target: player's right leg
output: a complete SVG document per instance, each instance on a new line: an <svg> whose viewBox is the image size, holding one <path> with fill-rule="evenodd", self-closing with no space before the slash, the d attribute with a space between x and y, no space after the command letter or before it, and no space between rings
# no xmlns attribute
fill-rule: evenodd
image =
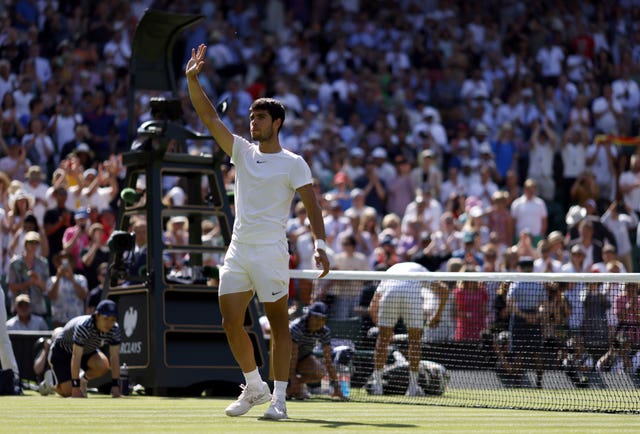
<svg viewBox="0 0 640 434"><path fill-rule="evenodd" d="M424 396L424 391L419 384L419 369L421 353L421 346L422 328L408 328L408 333L409 349L408 353L409 365L409 384L406 393L407 396Z"/></svg>
<svg viewBox="0 0 640 434"><path fill-rule="evenodd" d="M245 312L250 301L253 295L250 291L237 293L227 294L219 296L219 305L223 320L223 327L225 331L229 345L235 358L243 372L250 372L257 368L253 352L253 347L249 336L244 327Z"/></svg>
<svg viewBox="0 0 640 434"><path fill-rule="evenodd" d="M72 392L71 377L71 370L70 366L71 362L71 354L54 344L51 347L48 357L48 361L53 375L54 391L63 397L70 397Z"/></svg>
<svg viewBox="0 0 640 434"><path fill-rule="evenodd" d="M385 326L380 325L375 347L374 358L373 382L372 383L371 394L376 395L383 395L383 388L382 375L385 362L387 358L387 350L393 336L393 327Z"/></svg>
<svg viewBox="0 0 640 434"><path fill-rule="evenodd" d="M243 390L238 399L226 408L225 413L230 416L239 416L248 412L254 406L271 401L271 395L268 385L261 379L256 366L252 343L244 327L244 321L246 309L253 295L250 291L220 295L220 308L223 319L223 325L230 348L245 377L247 384L240 386Z"/></svg>

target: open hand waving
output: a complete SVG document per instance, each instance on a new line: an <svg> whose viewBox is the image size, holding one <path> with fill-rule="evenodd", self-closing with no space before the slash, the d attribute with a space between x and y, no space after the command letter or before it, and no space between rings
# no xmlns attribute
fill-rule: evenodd
<svg viewBox="0 0 640 434"><path fill-rule="evenodd" d="M198 75L203 68L207 47L207 46L201 43L198 47L197 52L192 47L191 57L187 63L185 71L186 77L194 77Z"/></svg>

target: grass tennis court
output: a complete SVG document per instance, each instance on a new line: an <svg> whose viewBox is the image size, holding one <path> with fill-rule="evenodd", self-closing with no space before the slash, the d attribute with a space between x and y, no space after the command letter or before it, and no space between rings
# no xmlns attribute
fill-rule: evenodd
<svg viewBox="0 0 640 434"><path fill-rule="evenodd" d="M419 405L349 402L335 402L327 400L293 401L288 403L289 420L279 422L259 420L267 405L255 408L246 415L238 418L224 416L224 409L233 398L170 398L135 396L118 399L93 394L86 400L64 399L52 396L42 397L34 392L26 392L26 396L1 398L2 417L0 432L5 433L71 434L76 433L150 433L297 433L390 432L397 433L452 432L539 432L585 433L590 432L640 432L640 416L631 414L614 414L477 409Z"/></svg>

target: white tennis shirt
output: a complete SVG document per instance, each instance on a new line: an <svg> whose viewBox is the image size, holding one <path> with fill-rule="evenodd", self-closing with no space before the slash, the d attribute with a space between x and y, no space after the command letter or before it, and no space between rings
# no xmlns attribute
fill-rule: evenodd
<svg viewBox="0 0 640 434"><path fill-rule="evenodd" d="M231 160L237 170L234 188L236 213L232 237L233 241L250 244L269 244L286 241L285 231L290 212L292 199L297 189L312 182L312 175L309 167L303 158L285 149L277 153L262 153L256 145L239 136L234 136L234 140Z"/></svg>

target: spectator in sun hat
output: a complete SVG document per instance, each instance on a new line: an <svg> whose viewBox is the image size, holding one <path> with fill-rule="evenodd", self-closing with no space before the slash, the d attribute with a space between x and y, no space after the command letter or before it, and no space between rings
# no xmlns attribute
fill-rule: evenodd
<svg viewBox="0 0 640 434"><path fill-rule="evenodd" d="M166 229L163 235L164 242L169 245L185 245L189 243L189 219L185 216L173 216L166 222ZM188 253L182 252L171 252L165 254L165 264L168 268L181 269L189 258Z"/></svg>
<svg viewBox="0 0 640 434"><path fill-rule="evenodd" d="M49 268L47 258L39 255L38 250L40 246L40 234L34 231L29 231L24 236L24 250L23 254L15 256L9 261L7 284L10 298L13 300L20 294L27 294L30 296L32 312L43 317L47 317L46 287L46 283L49 277Z"/></svg>
<svg viewBox="0 0 640 434"><path fill-rule="evenodd" d="M563 264L569 262L569 252L565 248L565 235L560 231L555 231L551 232L547 237L551 251L551 257L554 259L559 261Z"/></svg>
<svg viewBox="0 0 640 434"><path fill-rule="evenodd" d="M49 327L45 320L40 316L31 313L31 300L28 294L19 294L15 300L15 309L16 315L8 320L6 324L8 330L15 331L45 331L49 330Z"/></svg>
<svg viewBox="0 0 640 434"><path fill-rule="evenodd" d="M617 247L618 241L608 226L603 224L602 218L599 214L597 208L596 201L592 199L587 199L584 203L584 216L582 212L578 215L583 217L575 220L576 221L571 224L568 230L570 240L574 240L580 236L578 223L582 220L587 220L591 222L593 227L593 238L603 244L609 243Z"/></svg>
<svg viewBox="0 0 640 434"><path fill-rule="evenodd" d="M629 271L626 267L618 258L616 247L610 244L606 244L602 250L602 261L592 264L590 271L593 272L600 272L604 273L611 272L616 272L625 273ZM609 271L613 268L615 268L615 271Z"/></svg>
<svg viewBox="0 0 640 434"><path fill-rule="evenodd" d="M14 194L9 196L9 200L6 218L6 223L10 233L15 233L20 228L25 217L29 213L33 213L33 209L35 202L34 197L20 188Z"/></svg>
<svg viewBox="0 0 640 434"><path fill-rule="evenodd" d="M9 240L6 253L8 258L11 258L17 255L21 255L25 252L24 240L27 233L32 231L40 235L40 246L37 250L38 256L48 257L49 254L48 241L41 224L39 225L35 216L32 212L28 212L23 218L20 226L17 230L9 235Z"/></svg>
<svg viewBox="0 0 640 434"><path fill-rule="evenodd" d="M426 149L420 152L417 166L411 170L411 177L416 188L419 188L423 190L429 189L433 192L436 198L440 198L440 193L442 181L442 173L438 166L434 152L430 149Z"/></svg>
<svg viewBox="0 0 640 434"><path fill-rule="evenodd" d="M33 212L37 219L39 224L43 223L44 215L48 206L47 192L49 185L44 182L44 175L40 167L36 165L31 165L27 171L27 179L22 188L26 192L32 195L35 201L33 208Z"/></svg>
<svg viewBox="0 0 640 434"><path fill-rule="evenodd" d="M569 248L570 254L569 262L563 264L561 271L565 273L577 273L586 271L588 269L585 265L585 261L586 253L584 246L580 244L574 244Z"/></svg>
<svg viewBox="0 0 640 434"><path fill-rule="evenodd" d="M551 247L550 243L547 239L543 239L538 242L537 247L537 251L539 256L534 261L534 272L559 272L562 266L562 262L556 259L551 256Z"/></svg>
<svg viewBox="0 0 640 434"><path fill-rule="evenodd" d="M371 157L373 157L373 160L376 167L376 171L378 175L385 183L388 186L393 179L395 179L397 172L396 168L388 160L388 152L384 147L378 146L371 151Z"/></svg>
<svg viewBox="0 0 640 434"><path fill-rule="evenodd" d="M422 110L422 119L420 122L416 123L412 130L412 136L422 137L428 134L434 142L435 146L443 152L448 151L448 141L446 131L442 123L439 112L434 107L428 106Z"/></svg>

